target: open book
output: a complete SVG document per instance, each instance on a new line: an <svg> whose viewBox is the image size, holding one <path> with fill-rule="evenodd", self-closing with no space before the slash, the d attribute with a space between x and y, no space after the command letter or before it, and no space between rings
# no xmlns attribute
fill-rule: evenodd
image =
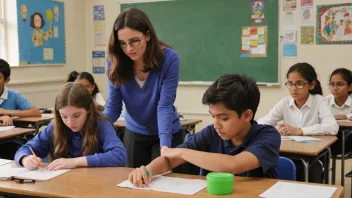
<svg viewBox="0 0 352 198"><path fill-rule="evenodd" d="M66 169L55 171L48 171L44 168L45 169L39 169L32 171L29 170L25 168L10 168L6 167L8 168L0 168L0 180L10 180L14 178L21 179L29 179L39 181L46 181L65 173L69 171L71 169Z"/></svg>

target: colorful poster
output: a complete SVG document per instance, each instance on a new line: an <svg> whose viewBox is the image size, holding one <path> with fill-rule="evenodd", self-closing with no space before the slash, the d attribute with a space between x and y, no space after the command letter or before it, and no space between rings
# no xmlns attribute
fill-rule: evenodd
<svg viewBox="0 0 352 198"><path fill-rule="evenodd" d="M94 42L96 46L105 46L106 44L105 24L105 16L104 5L96 5L94 6L93 7L93 17L94 35Z"/></svg>
<svg viewBox="0 0 352 198"><path fill-rule="evenodd" d="M252 0L252 15L251 17L252 23L263 23L264 21L264 0Z"/></svg>
<svg viewBox="0 0 352 198"><path fill-rule="evenodd" d="M295 44L283 44L283 54L284 58L296 58L297 56L297 45Z"/></svg>
<svg viewBox="0 0 352 198"><path fill-rule="evenodd" d="M296 0L283 0L283 10L295 10L297 6L296 5Z"/></svg>
<svg viewBox="0 0 352 198"><path fill-rule="evenodd" d="M301 6L313 6L313 0L301 0Z"/></svg>
<svg viewBox="0 0 352 198"><path fill-rule="evenodd" d="M317 6L317 15L316 44L352 44L352 3L345 3L343 4L321 5Z"/></svg>
<svg viewBox="0 0 352 198"><path fill-rule="evenodd" d="M312 25L314 24L313 13L313 8L310 6L304 6L306 7L301 7L301 23L305 24L306 25Z"/></svg>
<svg viewBox="0 0 352 198"><path fill-rule="evenodd" d="M266 57L267 55L267 51L268 41L267 43L268 33L267 26L254 26L250 27L243 27L242 30L242 46L241 53L240 57L252 57L250 58L259 57Z"/></svg>
<svg viewBox="0 0 352 198"><path fill-rule="evenodd" d="M302 26L301 29L301 44L314 44L314 26Z"/></svg>
<svg viewBox="0 0 352 198"><path fill-rule="evenodd" d="M92 59L93 73L98 74L104 74L105 72L105 60L106 62L105 55L105 51L93 51L92 54Z"/></svg>
<svg viewBox="0 0 352 198"><path fill-rule="evenodd" d="M65 35L65 26L64 7L64 3L55 1L45 0L39 0L35 1L31 0L17 0L17 16L19 52L19 59L20 65L58 64L66 64Z"/></svg>
<svg viewBox="0 0 352 198"><path fill-rule="evenodd" d="M296 43L296 31L294 30L287 30L283 31L283 43Z"/></svg>

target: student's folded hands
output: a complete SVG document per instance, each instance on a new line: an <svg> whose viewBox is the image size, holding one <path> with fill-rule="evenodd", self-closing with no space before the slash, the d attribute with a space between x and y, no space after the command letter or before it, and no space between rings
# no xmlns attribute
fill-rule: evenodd
<svg viewBox="0 0 352 198"><path fill-rule="evenodd" d="M152 181L153 173L149 170L148 172L145 166L141 166L140 168L137 168L132 171L128 176L128 180L137 187L142 188L149 187Z"/></svg>
<svg viewBox="0 0 352 198"><path fill-rule="evenodd" d="M279 130L280 135L285 136L298 136L303 135L303 131L299 128L292 127L291 125L287 124L281 124L278 130Z"/></svg>
<svg viewBox="0 0 352 198"><path fill-rule="evenodd" d="M38 157L36 157L33 155L28 155L30 156L26 156L22 158L22 165L26 168L30 170L35 170L39 168L41 164L42 159Z"/></svg>
<svg viewBox="0 0 352 198"><path fill-rule="evenodd" d="M2 121L2 125L5 126L12 126L13 125L13 121L12 117L8 116L4 115L6 116L1 116L0 119Z"/></svg>
<svg viewBox="0 0 352 198"><path fill-rule="evenodd" d="M75 158L60 158L58 159L57 159L52 162L47 166L47 170L50 171L54 171L64 169L70 169L75 168L77 167L77 163Z"/></svg>

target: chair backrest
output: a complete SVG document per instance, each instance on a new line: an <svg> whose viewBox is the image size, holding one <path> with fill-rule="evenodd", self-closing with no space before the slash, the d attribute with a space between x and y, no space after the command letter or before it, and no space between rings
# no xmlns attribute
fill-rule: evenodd
<svg viewBox="0 0 352 198"><path fill-rule="evenodd" d="M296 167L292 160L289 159L284 157L279 157L278 170L278 179L287 180L296 181Z"/></svg>

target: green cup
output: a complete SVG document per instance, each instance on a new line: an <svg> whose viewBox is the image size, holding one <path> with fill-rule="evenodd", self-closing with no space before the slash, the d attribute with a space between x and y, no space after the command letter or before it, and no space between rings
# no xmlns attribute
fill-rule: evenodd
<svg viewBox="0 0 352 198"><path fill-rule="evenodd" d="M230 194L233 192L234 182L234 175L230 173L216 172L212 172L206 175L207 182L207 190L209 194L220 195L225 195Z"/></svg>

